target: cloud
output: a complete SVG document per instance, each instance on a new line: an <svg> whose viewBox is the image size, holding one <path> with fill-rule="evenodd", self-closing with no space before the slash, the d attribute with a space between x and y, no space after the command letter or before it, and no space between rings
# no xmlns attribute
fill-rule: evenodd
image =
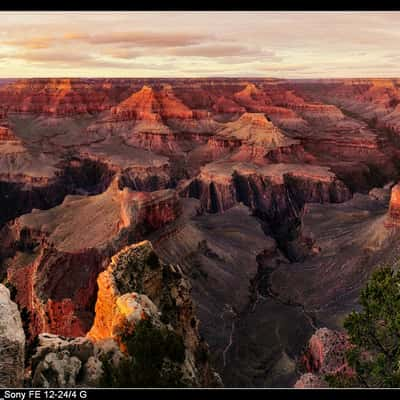
<svg viewBox="0 0 400 400"><path fill-rule="evenodd" d="M195 46L173 48L168 51L171 54L178 56L208 57L247 56L264 56L271 57L275 56L275 52L267 50L260 49L259 47L250 47L239 44L224 44L212 43L210 44L203 44Z"/></svg>
<svg viewBox="0 0 400 400"><path fill-rule="evenodd" d="M89 34L69 33L63 36L65 39L72 40L78 40L86 42L90 44L99 45L111 44L122 46L149 47L161 47L174 46L179 47L192 45L200 43L206 39L210 39L210 35L206 34L175 32L162 32L142 31L128 32L112 32L93 34Z"/></svg>
<svg viewBox="0 0 400 400"><path fill-rule="evenodd" d="M27 38L17 39L6 41L4 43L5 45L30 49L38 49L49 48L51 44L53 39L50 37L34 37L30 38Z"/></svg>
<svg viewBox="0 0 400 400"><path fill-rule="evenodd" d="M64 39L69 40L84 40L86 37L87 39L87 34L80 33L68 32L63 35L63 37Z"/></svg>
<svg viewBox="0 0 400 400"><path fill-rule="evenodd" d="M29 62L50 63L83 63L89 61L93 59L93 57L89 55L76 52L67 52L61 49L57 50L51 49L53 50L39 51L29 51L18 53L12 57Z"/></svg>
<svg viewBox="0 0 400 400"><path fill-rule="evenodd" d="M304 64L291 65L287 65L284 64L280 65L267 65L259 69L261 70L272 73L277 72L304 72L302 71L308 70L312 68L312 66Z"/></svg>
<svg viewBox="0 0 400 400"><path fill-rule="evenodd" d="M111 68L121 70L135 70L139 69L144 70L153 70L162 71L176 69L178 65L170 62L148 63L138 63L133 60L105 59L100 54L89 54L81 52L66 52L58 49L50 49L52 50L34 51L27 51L16 54L13 58L18 59L27 63L35 65L52 66L61 66L66 69L70 69L80 67L90 67L95 69L106 68Z"/></svg>
<svg viewBox="0 0 400 400"><path fill-rule="evenodd" d="M70 13L66 12L14 13L1 12L0 39L0 76L51 76L65 73L86 76L139 76L150 75L153 70L153 76L277 76L281 77L298 76L353 76L396 75L400 58L398 47L400 36L400 13L310 12L150 12Z"/></svg>
<svg viewBox="0 0 400 400"><path fill-rule="evenodd" d="M383 57L391 61L398 62L400 61L400 52L396 53L387 54Z"/></svg>
<svg viewBox="0 0 400 400"><path fill-rule="evenodd" d="M121 48L117 48L113 47L111 48L107 48L102 51L102 54L104 54L111 57L119 59L131 59L146 55L146 52L137 49Z"/></svg>

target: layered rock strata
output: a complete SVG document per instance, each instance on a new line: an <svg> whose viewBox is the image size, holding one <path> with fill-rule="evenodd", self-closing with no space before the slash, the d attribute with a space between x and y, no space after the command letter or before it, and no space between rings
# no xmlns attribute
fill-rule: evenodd
<svg viewBox="0 0 400 400"><path fill-rule="evenodd" d="M106 192L96 196L67 196L61 205L47 211L36 210L19 218L12 224L3 229L5 247L0 251L6 259L8 279L17 289L17 302L22 307L26 307L31 313L30 329L33 337L41 332L55 333L68 336L79 336L85 334L90 328L93 316L97 276L107 264L110 256L127 243L140 239L144 235L174 220L180 214L180 204L174 191L162 191L150 193L132 192L127 188L118 190L118 181L114 182Z"/></svg>

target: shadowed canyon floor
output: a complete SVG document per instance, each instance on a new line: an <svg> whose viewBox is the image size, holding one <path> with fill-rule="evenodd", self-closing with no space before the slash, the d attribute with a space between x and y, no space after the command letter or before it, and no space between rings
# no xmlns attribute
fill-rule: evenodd
<svg viewBox="0 0 400 400"><path fill-rule="evenodd" d="M36 79L5 82L0 88L0 279L12 289L15 302L30 315L25 332L29 346L35 337L44 333L72 338L84 338L99 319L96 310L104 297L104 287L99 292L98 281L115 255L138 242L149 240L161 262L176 266L191 285L192 310L186 283L184 296L173 295L188 302L180 312L179 330L199 319L198 329L210 349L210 360L226 387L292 387L301 374L299 361L311 336L319 328L341 329L344 316L356 307L359 290L379 263L396 261L400 254L400 200L398 185L400 170L400 82L396 80L319 80L220 79ZM139 306L151 310L153 300L162 311L168 309L161 298L149 296ZM202 377L196 377L195 382L211 382L209 366ZM202 343L195 332L196 345L185 339L193 349Z"/></svg>

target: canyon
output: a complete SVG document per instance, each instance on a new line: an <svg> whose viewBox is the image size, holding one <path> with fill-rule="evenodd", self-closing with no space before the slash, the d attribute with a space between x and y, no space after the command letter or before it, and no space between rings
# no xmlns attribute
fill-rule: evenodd
<svg viewBox="0 0 400 400"><path fill-rule="evenodd" d="M114 358L123 357L124 349L117 337L128 324L133 332L138 321L154 318L155 324L182 336L186 351L181 370L192 386L259 387L324 387L320 373L344 368L340 360L329 358L334 345L343 352L343 318L358 307L358 294L372 272L381 264L396 262L400 249L400 79L342 79L308 80L216 78L195 79L40 79L5 80L0 86L0 284L1 307L8 308L0 316L0 344L13 342L17 382L9 382L0 362L0 385L25 383L39 386L98 385L100 354L113 353ZM30 351L27 366L20 365L24 347ZM15 338L6 326L8 317L16 325ZM55 369L66 373L49 382ZM18 307L24 321L16 317Z"/></svg>

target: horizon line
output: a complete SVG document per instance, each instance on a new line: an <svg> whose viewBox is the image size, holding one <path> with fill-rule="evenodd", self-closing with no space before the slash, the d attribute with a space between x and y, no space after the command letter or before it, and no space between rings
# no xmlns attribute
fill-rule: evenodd
<svg viewBox="0 0 400 400"><path fill-rule="evenodd" d="M0 77L0 80L23 79L155 79L153 80L160 79L176 80L189 79L244 79L279 80L325 80L329 79L331 80L336 79L340 80L349 79L400 79L400 75L398 76L379 77L369 76L363 76L341 77L315 77L311 78L299 77L263 77L241 76L217 76L195 77L187 77L183 76L175 77L155 77L149 76L145 77L125 76L117 76L113 77L107 76L98 76L100 77L92 76L37 76L11 77Z"/></svg>

